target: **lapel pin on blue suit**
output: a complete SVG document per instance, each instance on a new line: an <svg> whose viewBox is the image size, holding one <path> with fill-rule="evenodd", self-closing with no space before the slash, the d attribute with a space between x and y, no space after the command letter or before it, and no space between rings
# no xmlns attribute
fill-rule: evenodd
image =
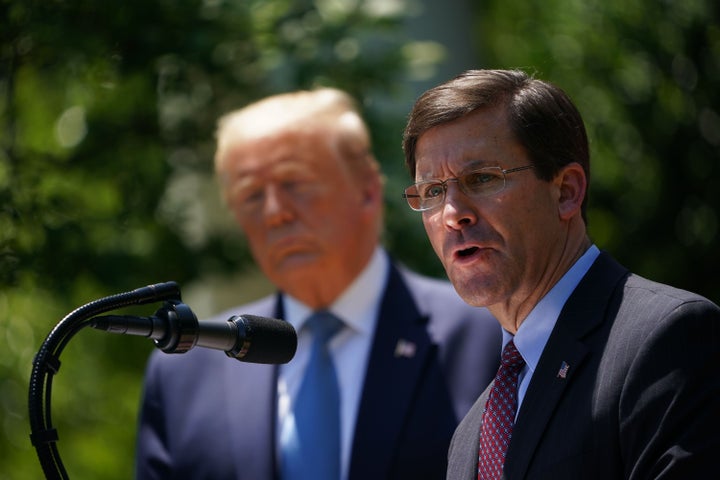
<svg viewBox="0 0 720 480"><path fill-rule="evenodd" d="M568 371L570 367L569 364L564 361L563 361L557 374L557 378L565 379L567 375Z"/></svg>
<svg viewBox="0 0 720 480"><path fill-rule="evenodd" d="M399 339L397 343L395 348L394 355L397 358L401 357L410 358L414 357L416 351L416 347L415 343L409 341L404 339Z"/></svg>

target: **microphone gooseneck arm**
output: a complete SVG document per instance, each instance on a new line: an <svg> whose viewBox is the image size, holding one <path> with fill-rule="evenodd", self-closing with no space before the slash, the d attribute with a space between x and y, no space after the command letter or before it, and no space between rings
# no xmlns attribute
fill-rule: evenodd
<svg viewBox="0 0 720 480"><path fill-rule="evenodd" d="M290 324L281 320L249 315L232 316L227 322L199 322L188 306L181 302L180 289L174 281L140 288L94 301L75 310L62 319L48 335L34 359L30 381L28 402L31 431L30 439L35 448L46 479L54 480L69 479L57 448L58 434L51 421L51 390L53 376L58 373L60 366L60 354L72 337L81 329L88 326L114 333L144 336L152 339L156 347L167 353L184 353L196 346L223 350L228 356L244 362L276 364L289 362L295 354L297 339L295 331ZM137 317L122 315L96 316L118 308L163 301L164 305L152 317Z"/></svg>
<svg viewBox="0 0 720 480"><path fill-rule="evenodd" d="M168 300L180 300L181 296L177 283L172 282L151 285L93 301L73 311L63 318L48 335L35 356L30 380L28 404L31 430L31 441L36 450L43 471L47 479L68 479L67 474L57 449L58 434L51 421L51 393L53 376L58 373L60 366L59 356L71 338L81 329L88 325L88 319L96 315L115 309L127 306L144 304Z"/></svg>

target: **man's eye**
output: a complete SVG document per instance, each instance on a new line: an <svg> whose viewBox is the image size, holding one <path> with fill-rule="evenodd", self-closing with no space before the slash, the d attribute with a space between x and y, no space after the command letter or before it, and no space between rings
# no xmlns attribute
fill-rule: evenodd
<svg viewBox="0 0 720 480"><path fill-rule="evenodd" d="M280 188L284 191L293 194L301 192L308 189L308 183L297 180L286 180L282 182Z"/></svg>
<svg viewBox="0 0 720 480"><path fill-rule="evenodd" d="M256 203L261 201L263 197L263 191L261 190L257 190L255 191L249 192L245 194L244 198L244 202L249 203Z"/></svg>
<svg viewBox="0 0 720 480"><path fill-rule="evenodd" d="M420 191L420 195L424 198L432 198L437 197L443 195L444 191L442 184L437 183L435 184L430 184L423 186L422 190Z"/></svg>
<svg viewBox="0 0 720 480"><path fill-rule="evenodd" d="M466 187L472 188L481 188L489 184L499 180L501 176L494 172L481 171L471 173L465 176L463 180Z"/></svg>
<svg viewBox="0 0 720 480"><path fill-rule="evenodd" d="M256 204L262 200L263 196L263 190L261 189L236 188L231 190L231 198L234 203L238 205L243 204Z"/></svg>
<svg viewBox="0 0 720 480"><path fill-rule="evenodd" d="M327 186L314 180L298 179L291 180L287 180L281 184L280 189L286 194L293 197L308 197L320 195L327 189Z"/></svg>

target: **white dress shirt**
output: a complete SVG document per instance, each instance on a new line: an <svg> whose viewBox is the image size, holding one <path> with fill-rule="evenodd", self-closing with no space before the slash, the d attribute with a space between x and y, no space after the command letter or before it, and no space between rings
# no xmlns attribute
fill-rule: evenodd
<svg viewBox="0 0 720 480"><path fill-rule="evenodd" d="M380 306L387 282L390 262L385 251L378 247L367 266L355 280L328 309L344 322L344 328L332 338L329 345L340 387L341 455L341 479L347 478L356 419L367 365ZM310 308L288 295L283 295L283 307L286 321L292 324L298 334L297 352L292 361L280 367L278 383L278 425L282 426L285 418L291 410L292 403L300 388L309 356L313 339L310 330L301 328L312 313ZM283 428L278 428L277 446L280 453L280 434Z"/></svg>

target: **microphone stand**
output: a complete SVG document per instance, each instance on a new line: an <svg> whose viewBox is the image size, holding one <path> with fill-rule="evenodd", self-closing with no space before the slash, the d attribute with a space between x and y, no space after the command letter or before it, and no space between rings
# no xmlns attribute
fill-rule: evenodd
<svg viewBox="0 0 720 480"><path fill-rule="evenodd" d="M58 373L60 366L59 356L69 341L78 331L92 323L92 317L108 311L123 307L165 301L181 302L181 295L178 285L174 282L166 282L136 289L132 291L114 295L91 302L73 311L60 321L48 335L34 359L29 389L29 417L31 429L31 441L36 450L42 468L46 478L50 480L63 479L68 480L68 476L57 449L58 434L51 421L51 393L53 376Z"/></svg>

